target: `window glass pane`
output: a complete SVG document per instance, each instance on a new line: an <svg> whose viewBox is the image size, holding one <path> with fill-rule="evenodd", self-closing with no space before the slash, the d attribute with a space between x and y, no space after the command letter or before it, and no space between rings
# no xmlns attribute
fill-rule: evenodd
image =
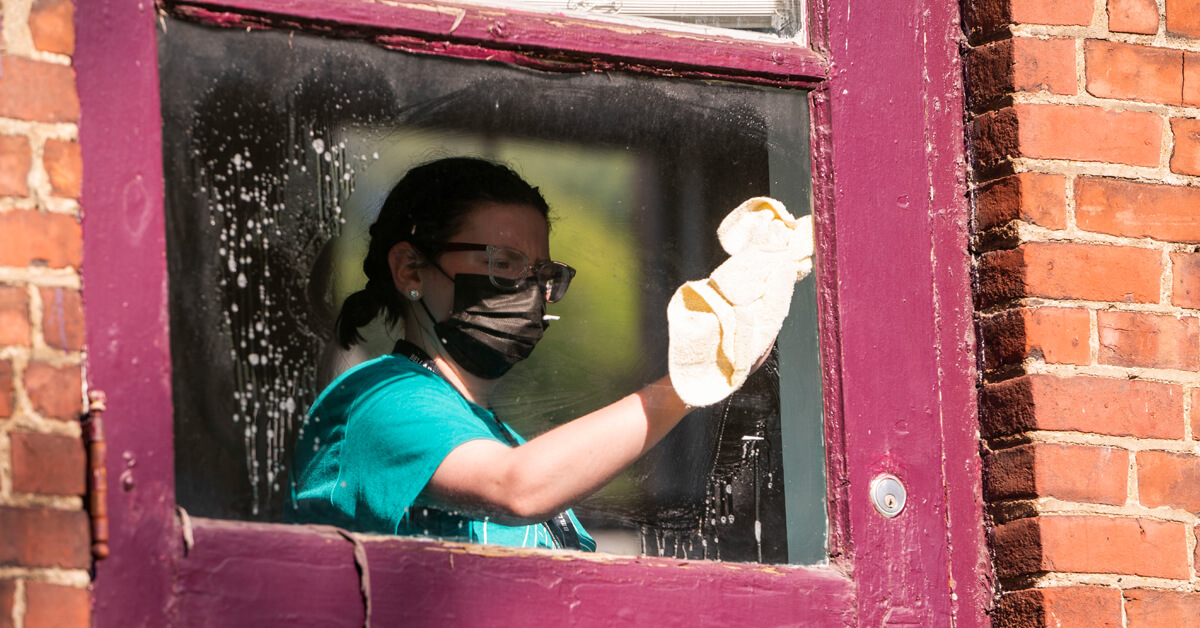
<svg viewBox="0 0 1200 628"><path fill-rule="evenodd" d="M595 17L642 17L691 24L764 33L785 38L804 38L804 0L464 0L469 3L505 6L533 11L587 15Z"/></svg>
<svg viewBox="0 0 1200 628"><path fill-rule="evenodd" d="M810 213L807 99L804 92L616 74L550 74L503 65L394 52L361 42L275 32L212 28L170 20L160 40L178 501L195 516L281 521L293 441L306 410L326 383L350 365L389 351L398 333L377 321L364 344L347 353L333 341L333 320L343 298L362 287L366 233L391 185L410 167L442 156L469 155L504 161L544 192L554 212L551 254L579 270L566 298L548 308L556 320L533 355L505 376L494 410L527 438L616 400L666 373L666 303L680 282L704 277L725 258L714 231L725 214L747 197L768 194L784 200L796 215ZM774 359L727 402L694 412L655 450L576 510L606 551L749 561L816 563L825 559L826 514L815 287L811 277L799 285Z"/></svg>

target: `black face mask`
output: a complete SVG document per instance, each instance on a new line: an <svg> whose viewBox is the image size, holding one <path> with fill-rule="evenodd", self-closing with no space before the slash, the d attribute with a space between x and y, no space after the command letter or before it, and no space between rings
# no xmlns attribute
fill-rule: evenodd
<svg viewBox="0 0 1200 628"><path fill-rule="evenodd" d="M518 362L528 357L542 337L547 324L543 319L545 312L545 302L536 280L530 279L527 285L516 290L503 290L495 286L487 275L459 273L454 278L454 304L449 319L435 323L434 330L446 351L455 362L473 375L490 380L500 378Z"/></svg>

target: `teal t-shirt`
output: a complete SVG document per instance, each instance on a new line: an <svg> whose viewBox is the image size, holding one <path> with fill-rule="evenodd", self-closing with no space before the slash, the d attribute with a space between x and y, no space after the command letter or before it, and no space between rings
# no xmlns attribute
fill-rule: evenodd
<svg viewBox="0 0 1200 628"><path fill-rule="evenodd" d="M490 411L468 401L441 377L404 356L389 355L357 365L337 378L316 400L298 434L286 513L290 522L330 524L354 531L416 536L523 547L557 547L546 525L508 526L428 507L420 494L446 455L465 442L482 438L508 444L501 430L505 429ZM594 551L595 543L569 510L584 550ZM520 436L508 430L517 443L523 442Z"/></svg>

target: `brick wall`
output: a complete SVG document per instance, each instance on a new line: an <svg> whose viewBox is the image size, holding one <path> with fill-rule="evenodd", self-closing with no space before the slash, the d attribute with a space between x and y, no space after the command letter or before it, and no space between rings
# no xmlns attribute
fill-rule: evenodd
<svg viewBox="0 0 1200 628"><path fill-rule="evenodd" d="M83 510L85 459L78 418L82 408L82 378L83 320L80 294L81 234L79 222L80 154L76 141L79 112L73 68L73 6L69 0L2 0L0 42L0 628L89 625L90 552L87 514Z"/></svg>
<svg viewBox="0 0 1200 628"><path fill-rule="evenodd" d="M991 537L999 592L994 618L1000 626L1199 626L1200 618L1197 535L1200 526L1200 232L1200 1L1188 0L966 0L965 12L970 46L966 54L973 177L977 309L981 351L980 412L985 449L985 492L993 525Z"/></svg>

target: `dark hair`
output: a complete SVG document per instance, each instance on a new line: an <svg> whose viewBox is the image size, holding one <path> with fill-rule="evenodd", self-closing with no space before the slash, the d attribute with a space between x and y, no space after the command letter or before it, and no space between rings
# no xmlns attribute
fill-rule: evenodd
<svg viewBox="0 0 1200 628"><path fill-rule="evenodd" d="M408 242L428 260L435 260L443 251L443 247L461 228L472 211L482 202L526 205L535 209L548 219L549 207L541 193L508 167L478 158L455 157L438 160L412 168L392 189L383 204L378 218L370 229L370 244L362 267L368 281L364 289L347 296L336 322L338 341L345 349L363 340L358 330L372 321L384 310L389 324L395 324L403 315L406 301L394 286L388 258L389 251L399 242Z"/></svg>

